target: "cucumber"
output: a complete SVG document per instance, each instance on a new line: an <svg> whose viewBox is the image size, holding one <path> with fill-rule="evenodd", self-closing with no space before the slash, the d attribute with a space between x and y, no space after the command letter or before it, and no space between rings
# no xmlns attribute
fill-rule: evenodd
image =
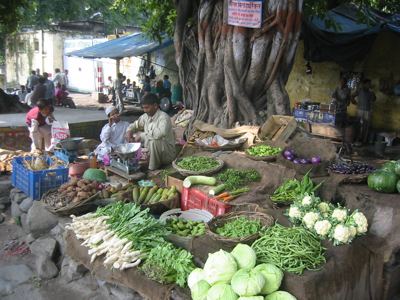
<svg viewBox="0 0 400 300"><path fill-rule="evenodd" d="M145 187L140 194L138 201L139 204L143 203L143 201L144 201L146 197L148 192L149 192L150 188L149 187Z"/></svg>
<svg viewBox="0 0 400 300"><path fill-rule="evenodd" d="M132 192L133 200L134 202L138 202L139 198L139 190L138 186L135 186Z"/></svg>
<svg viewBox="0 0 400 300"><path fill-rule="evenodd" d="M216 178L212 177L197 175L195 176L190 176L186 177L184 181L183 180L183 185L185 188L189 188L193 185L207 185L212 186L216 185L217 181Z"/></svg>
<svg viewBox="0 0 400 300"><path fill-rule="evenodd" d="M158 186L156 185L150 189L144 201L144 203L145 203L149 202L152 197L156 192L158 190Z"/></svg>
<svg viewBox="0 0 400 300"><path fill-rule="evenodd" d="M225 184L221 184L219 185L214 188L213 188L209 191L209 195L214 196L219 194L225 190L226 186Z"/></svg>

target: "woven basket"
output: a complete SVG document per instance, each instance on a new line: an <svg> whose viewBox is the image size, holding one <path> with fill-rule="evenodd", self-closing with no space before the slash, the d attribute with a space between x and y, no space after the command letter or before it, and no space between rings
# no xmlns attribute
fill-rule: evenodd
<svg viewBox="0 0 400 300"><path fill-rule="evenodd" d="M216 159L217 163L218 161L218 166L215 167L211 169L202 171L193 171L180 168L177 164L177 161L178 163L179 159L177 159L172 162L172 164L173 168L182 175L184 176L199 175L211 175L218 172L219 171L224 167L224 161L219 159Z"/></svg>
<svg viewBox="0 0 400 300"><path fill-rule="evenodd" d="M53 189L55 190L50 190L42 196L42 201L45 205L46 209L55 214L63 216L67 216L73 214L82 214L87 212L93 209L95 206L91 205L90 201L91 202L95 200L100 197L100 192L98 192L90 197L81 201L77 203L70 203L66 206L59 208L55 208L44 201L45 197L50 194L53 193L57 192L57 189Z"/></svg>
<svg viewBox="0 0 400 300"><path fill-rule="evenodd" d="M246 157L256 161L264 161L271 162L276 161L277 158L279 154L274 155L270 156L253 156L249 154L248 155L248 150L257 146L262 145L267 145L273 147L281 147L275 144L277 143L271 142L261 142L263 143L258 143L254 145L249 147L245 152Z"/></svg>
<svg viewBox="0 0 400 300"><path fill-rule="evenodd" d="M274 218L267 214L256 212L241 211L239 212L233 212L216 217L207 223L207 233L211 238L220 242L224 244L225 246L230 247L234 246L238 243L250 244L256 240L259 236L259 232L245 237L237 238L224 237L216 233L216 229L222 226L229 221L236 219L240 217L246 217L253 220L259 220L263 227L271 227L274 223Z"/></svg>

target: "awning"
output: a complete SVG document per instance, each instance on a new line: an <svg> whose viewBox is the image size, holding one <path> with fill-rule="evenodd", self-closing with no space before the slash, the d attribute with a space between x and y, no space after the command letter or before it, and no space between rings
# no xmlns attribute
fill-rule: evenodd
<svg viewBox="0 0 400 300"><path fill-rule="evenodd" d="M140 56L146 53L153 52L168 46L174 42L170 38L166 37L162 39L161 43L152 40L147 37L142 33L135 33L130 35L122 37L102 43L82 49L73 51L65 54L65 55L70 56L76 56L86 58L104 58L121 59L125 57Z"/></svg>

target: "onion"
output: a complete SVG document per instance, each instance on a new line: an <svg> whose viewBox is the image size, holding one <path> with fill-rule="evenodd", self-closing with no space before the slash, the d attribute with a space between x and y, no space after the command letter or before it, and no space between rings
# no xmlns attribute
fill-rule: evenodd
<svg viewBox="0 0 400 300"><path fill-rule="evenodd" d="M298 164L300 164L300 159L297 159L297 158L293 160L293 163Z"/></svg>
<svg viewBox="0 0 400 300"><path fill-rule="evenodd" d="M283 156L286 158L289 156L293 156L295 155L293 150L289 149L287 149L283 152Z"/></svg>
<svg viewBox="0 0 400 300"><path fill-rule="evenodd" d="M321 158L319 156L315 156L311 158L311 163L313 164L317 164L321 163Z"/></svg>

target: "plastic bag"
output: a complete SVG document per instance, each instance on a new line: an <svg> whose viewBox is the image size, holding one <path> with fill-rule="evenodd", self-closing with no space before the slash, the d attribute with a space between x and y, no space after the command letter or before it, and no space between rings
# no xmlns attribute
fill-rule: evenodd
<svg viewBox="0 0 400 300"><path fill-rule="evenodd" d="M53 121L52 126L51 132L52 136L51 145L52 145L52 149L62 140L66 139L70 137L70 133L69 126L68 122L64 121Z"/></svg>

